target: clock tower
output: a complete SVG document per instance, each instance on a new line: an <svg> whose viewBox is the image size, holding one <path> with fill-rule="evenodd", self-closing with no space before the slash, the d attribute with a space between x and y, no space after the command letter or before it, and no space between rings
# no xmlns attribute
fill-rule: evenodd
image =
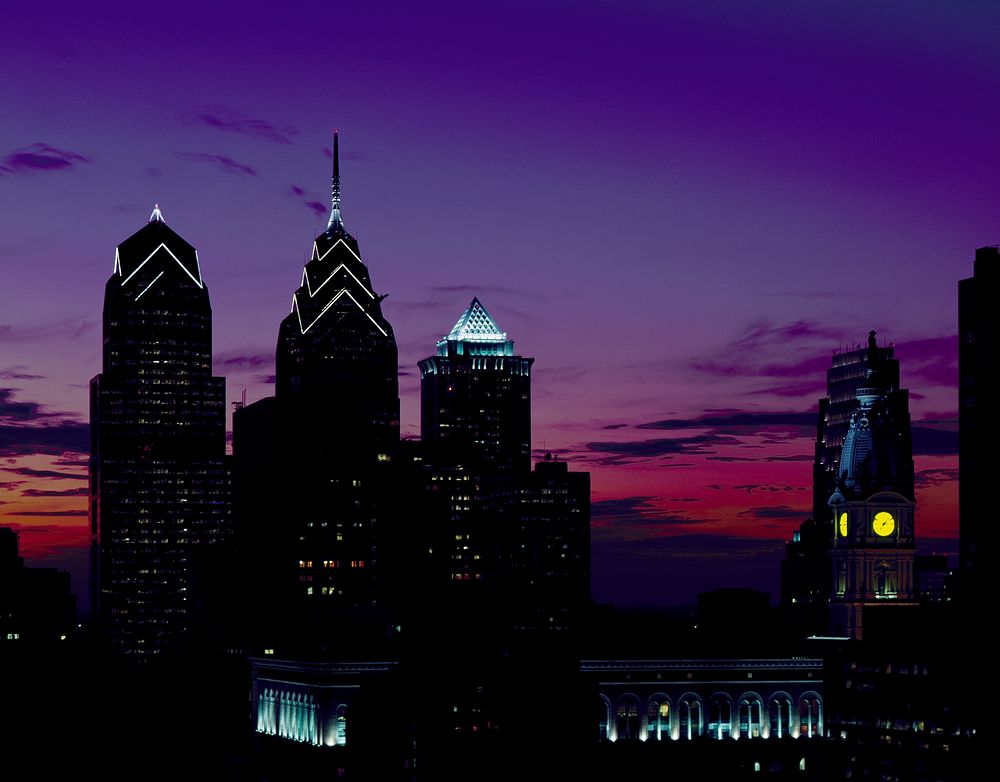
<svg viewBox="0 0 1000 782"><path fill-rule="evenodd" d="M877 361L871 361L865 387L859 388L839 462L837 486L828 503L832 515L830 615L831 634L861 639L863 632L863 615L872 615L871 608L914 604L913 561L915 548L914 529L914 474L908 404L899 404L898 395L907 391L890 391L879 376ZM869 334L869 350L876 351L875 331Z"/></svg>

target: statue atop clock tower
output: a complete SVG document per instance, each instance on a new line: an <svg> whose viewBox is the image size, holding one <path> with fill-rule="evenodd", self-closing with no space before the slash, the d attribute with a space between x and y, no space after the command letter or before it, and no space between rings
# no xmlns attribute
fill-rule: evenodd
<svg viewBox="0 0 1000 782"><path fill-rule="evenodd" d="M857 390L855 405L838 464L837 485L828 502L832 516L830 614L831 633L858 639L862 638L865 609L893 605L913 605L914 509L914 474L907 390L892 390L879 376L878 361L869 362L865 385ZM877 351L875 332L869 333L869 351Z"/></svg>

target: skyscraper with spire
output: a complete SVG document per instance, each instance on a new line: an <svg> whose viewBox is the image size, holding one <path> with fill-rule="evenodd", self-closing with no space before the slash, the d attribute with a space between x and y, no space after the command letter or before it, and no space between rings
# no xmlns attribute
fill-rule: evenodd
<svg viewBox="0 0 1000 782"><path fill-rule="evenodd" d="M292 296L291 311L280 324L276 358L276 396L300 407L326 411L319 421L313 416L309 426L322 426L324 421L335 422L337 447L331 449L331 456L341 457L350 449L352 462L363 454L368 462L392 449L399 438L399 415L397 350L392 328L381 312L381 303L385 296L376 294L356 240L345 228L341 213L339 158L339 137L335 133L333 153L332 206L327 228L314 240L309 261L303 269L299 286Z"/></svg>
<svg viewBox="0 0 1000 782"><path fill-rule="evenodd" d="M234 452L238 473L241 513L258 539L277 612L287 619L293 606L305 612L301 622L314 627L330 624L321 618L333 611L378 605L379 539L390 520L392 493L389 486L399 441L399 410L397 350L392 328L380 309L384 296L376 293L356 239L347 231L341 214L339 138L334 134L332 200L327 228L317 236L292 298L290 312L280 323L276 353L276 395L239 410L234 419Z"/></svg>
<svg viewBox="0 0 1000 782"><path fill-rule="evenodd" d="M90 515L92 542L92 606L114 648L142 658L179 649L189 629L194 602L194 572L201 550L228 537L230 531L225 452L225 379L212 375L212 312L196 249L168 227L157 204L147 224L117 247L113 272L105 288L102 372L91 381Z"/></svg>

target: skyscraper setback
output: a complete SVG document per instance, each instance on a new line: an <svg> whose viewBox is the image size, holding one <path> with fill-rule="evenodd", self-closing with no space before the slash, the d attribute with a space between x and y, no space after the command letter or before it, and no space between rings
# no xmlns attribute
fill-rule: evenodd
<svg viewBox="0 0 1000 782"><path fill-rule="evenodd" d="M177 650L191 624L193 570L200 548L222 541L230 533L225 456L225 379L212 376L212 312L196 249L167 226L158 205L145 226L117 247L113 273L106 286L103 322L103 371L91 381L90 515L92 544L91 586L93 607L111 644L123 653L144 656Z"/></svg>

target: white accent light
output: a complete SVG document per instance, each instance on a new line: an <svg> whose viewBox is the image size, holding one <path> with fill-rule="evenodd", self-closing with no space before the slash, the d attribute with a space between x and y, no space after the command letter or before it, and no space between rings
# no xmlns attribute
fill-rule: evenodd
<svg viewBox="0 0 1000 782"><path fill-rule="evenodd" d="M346 288L336 294L336 296L327 303L312 322L307 325L303 325L301 311L298 305L297 294L293 294L293 310L296 312L300 326L300 330L303 335L311 329L327 311L335 303L344 295L348 296L369 319L385 337L387 333Z"/></svg>
<svg viewBox="0 0 1000 782"><path fill-rule="evenodd" d="M177 263L183 270L195 283L200 288L204 287L201 280L192 275L176 255L167 247L165 243L162 243L137 266L130 275L123 280L121 284L123 286L161 249L165 250ZM200 264L198 264L197 253L195 253L196 261L198 265L198 272L200 278Z"/></svg>
<svg viewBox="0 0 1000 782"><path fill-rule="evenodd" d="M345 241L345 240L341 238L336 241L330 248L320 256L316 242L314 240L313 255L313 260L322 260L335 248L342 243L360 263L363 263L361 259L350 247Z"/></svg>
<svg viewBox="0 0 1000 782"><path fill-rule="evenodd" d="M304 276L307 289L311 298L315 296L341 269L345 270L372 299L375 298L374 294L356 277L345 264L341 263L313 292L308 275L304 269Z"/></svg>
<svg viewBox="0 0 1000 782"><path fill-rule="evenodd" d="M138 301L155 283L157 281L162 277L165 272L162 271L136 296L135 301Z"/></svg>

